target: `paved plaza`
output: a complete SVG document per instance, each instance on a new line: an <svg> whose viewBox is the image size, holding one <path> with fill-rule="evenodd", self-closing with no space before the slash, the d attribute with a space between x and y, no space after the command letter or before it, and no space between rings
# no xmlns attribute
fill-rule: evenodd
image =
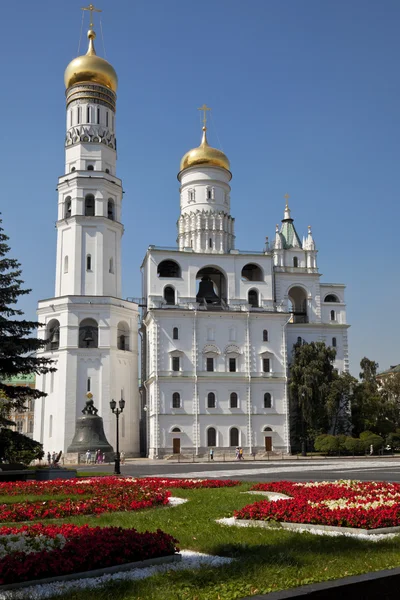
<svg viewBox="0 0 400 600"><path fill-rule="evenodd" d="M245 460L241 462L213 462L196 463L190 462L180 463L173 461L140 459L127 461L121 468L121 474L140 477L149 476L203 478L232 478L250 481L289 480L326 480L349 479L392 481L400 482L400 457L361 457L359 458L333 458L293 459L262 461ZM113 465L80 465L80 470L96 472L113 472Z"/></svg>

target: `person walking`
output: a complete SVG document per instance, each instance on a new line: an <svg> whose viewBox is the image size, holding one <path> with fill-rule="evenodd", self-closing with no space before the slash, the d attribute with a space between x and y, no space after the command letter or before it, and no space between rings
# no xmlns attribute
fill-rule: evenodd
<svg viewBox="0 0 400 600"><path fill-rule="evenodd" d="M374 447L372 443L370 446L370 455L373 455L374 451Z"/></svg>
<svg viewBox="0 0 400 600"><path fill-rule="evenodd" d="M210 460L213 461L214 457L214 451L211 447L210 452Z"/></svg>
<svg viewBox="0 0 400 600"><path fill-rule="evenodd" d="M243 449L241 448L239 448L239 460L243 460L244 456L243 458Z"/></svg>
<svg viewBox="0 0 400 600"><path fill-rule="evenodd" d="M51 464L51 456L50 451L48 451L47 456L47 460L49 467Z"/></svg>
<svg viewBox="0 0 400 600"><path fill-rule="evenodd" d="M55 451L53 451L51 457L51 462L54 466L56 458L56 454Z"/></svg>
<svg viewBox="0 0 400 600"><path fill-rule="evenodd" d="M125 455L124 451L121 451L120 454L120 458L121 464L125 464Z"/></svg>
<svg viewBox="0 0 400 600"><path fill-rule="evenodd" d="M90 464L91 462L91 451L88 449L86 453L86 464Z"/></svg>
<svg viewBox="0 0 400 600"><path fill-rule="evenodd" d="M237 447L235 451L235 459L238 460L240 459L239 451L239 447Z"/></svg>

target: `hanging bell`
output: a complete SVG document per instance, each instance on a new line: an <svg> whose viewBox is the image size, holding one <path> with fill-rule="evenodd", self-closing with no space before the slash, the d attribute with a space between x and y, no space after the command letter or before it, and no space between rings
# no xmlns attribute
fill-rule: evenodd
<svg viewBox="0 0 400 600"><path fill-rule="evenodd" d="M93 336L90 328L87 328L86 331L85 336L83 339L83 340L88 346L92 341L93 343Z"/></svg>
<svg viewBox="0 0 400 600"><path fill-rule="evenodd" d="M51 339L50 340L51 344L59 344L59 340L60 336L59 329L58 327L55 327L52 331Z"/></svg>

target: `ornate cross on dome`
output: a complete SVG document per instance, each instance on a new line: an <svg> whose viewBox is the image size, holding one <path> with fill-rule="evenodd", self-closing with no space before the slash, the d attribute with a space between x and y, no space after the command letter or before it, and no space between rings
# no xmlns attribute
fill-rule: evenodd
<svg viewBox="0 0 400 600"><path fill-rule="evenodd" d="M95 8L93 4L90 3L89 6L85 7L82 7L82 10L85 11L90 11L90 22L89 26L91 29L94 25L93 24L93 12L97 12L99 13L103 11L100 9Z"/></svg>
<svg viewBox="0 0 400 600"><path fill-rule="evenodd" d="M287 192L284 196L286 202L286 206L288 206L288 200L290 197L288 193Z"/></svg>
<svg viewBox="0 0 400 600"><path fill-rule="evenodd" d="M207 111L211 111L211 109L209 106L208 108L206 104L203 104L202 107L198 108L198 110L203 111L204 114L203 119L203 126L206 127L207 117Z"/></svg>

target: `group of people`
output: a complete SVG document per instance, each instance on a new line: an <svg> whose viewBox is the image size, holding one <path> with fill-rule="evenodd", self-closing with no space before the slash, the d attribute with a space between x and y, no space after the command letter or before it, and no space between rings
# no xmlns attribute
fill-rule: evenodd
<svg viewBox="0 0 400 600"><path fill-rule="evenodd" d="M238 460L243 460L244 458L243 453L243 449L240 447L236 447L235 454L235 459Z"/></svg>
<svg viewBox="0 0 400 600"><path fill-rule="evenodd" d="M47 457L47 462L49 466L53 466L58 465L62 456L62 451L58 452L57 454L54 450L51 454L48 450ZM64 459L62 459L63 465L64 463Z"/></svg>
<svg viewBox="0 0 400 600"><path fill-rule="evenodd" d="M100 449L96 450L93 454L89 448L86 453L86 464L90 464L94 463L97 464L102 464L106 462L106 457L104 451L103 453Z"/></svg>

